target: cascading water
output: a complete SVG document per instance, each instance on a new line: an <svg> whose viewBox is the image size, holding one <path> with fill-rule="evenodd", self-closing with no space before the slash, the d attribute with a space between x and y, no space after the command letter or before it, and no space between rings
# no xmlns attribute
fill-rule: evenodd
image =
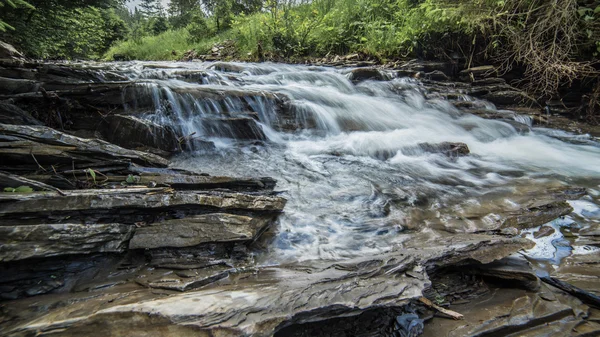
<svg viewBox="0 0 600 337"><path fill-rule="evenodd" d="M150 103L128 107L144 117L162 125L173 127L180 135L213 142L215 148L189 152L176 159L174 166L218 175L269 176L278 179L278 189L289 201L265 253L258 255L263 263L320 258L339 258L369 254L403 246L419 234L423 244L440 236L485 230L486 221L499 209L517 209L529 191L561 186L576 180L582 182L595 194L600 180L600 145L590 137L573 135L562 131L537 128L524 132L506 121L484 119L458 110L446 100L427 94L426 88L417 80L397 77L387 81L365 81L354 85L348 78L348 70L328 68L269 64L205 63L158 64L126 63L113 66L141 86ZM450 156L425 150L423 144L436 145L444 142L466 143L471 151L469 156ZM531 118L507 112L507 118L522 124L526 130L532 126ZM582 217L597 222L597 205L591 201L586 201L591 213ZM546 253L531 252L532 256L547 258ZM480 101L481 106L495 110L492 104ZM552 258L562 254L556 250Z"/></svg>

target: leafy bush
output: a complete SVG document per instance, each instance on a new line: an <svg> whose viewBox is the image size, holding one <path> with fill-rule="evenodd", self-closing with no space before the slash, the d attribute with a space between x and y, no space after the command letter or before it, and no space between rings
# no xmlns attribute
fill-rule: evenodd
<svg viewBox="0 0 600 337"><path fill-rule="evenodd" d="M2 38L17 46L29 56L37 58L58 58L62 59L99 58L113 42L125 38L127 30L124 22L114 14L112 10L93 7L71 8L65 8L58 5L51 8L39 8L25 12L15 11L5 13L6 22L15 28L4 33ZM23 17L24 13L28 15L26 21Z"/></svg>
<svg viewBox="0 0 600 337"><path fill-rule="evenodd" d="M199 42L208 37L214 36L213 31L209 27L204 18L196 14L191 20L190 24L187 25L186 28L190 36L189 43L195 43Z"/></svg>

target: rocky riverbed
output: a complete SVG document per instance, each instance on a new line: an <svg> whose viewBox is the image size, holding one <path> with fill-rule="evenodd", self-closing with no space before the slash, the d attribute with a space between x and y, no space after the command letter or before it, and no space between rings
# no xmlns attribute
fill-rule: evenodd
<svg viewBox="0 0 600 337"><path fill-rule="evenodd" d="M392 67L302 66L213 62L161 63L137 62L59 64L30 62L4 43L0 51L0 220L0 336L534 336L545 335L588 336L600 334L599 300L600 148L594 129L553 114L497 75L491 66L461 70L443 63L410 62ZM443 313L445 307L463 315L455 321Z"/></svg>

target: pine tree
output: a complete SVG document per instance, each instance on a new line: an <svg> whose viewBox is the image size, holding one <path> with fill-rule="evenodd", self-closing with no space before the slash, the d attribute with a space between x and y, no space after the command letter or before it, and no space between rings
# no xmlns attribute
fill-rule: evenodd
<svg viewBox="0 0 600 337"><path fill-rule="evenodd" d="M0 12L4 11L2 8L6 6L13 7L11 8L23 7L29 9L35 9L35 7L23 0L0 0ZM14 27L10 25L4 21L0 17L0 32L4 32L8 30L14 30Z"/></svg>
<svg viewBox="0 0 600 337"><path fill-rule="evenodd" d="M168 11L170 19L172 26L178 28L183 27L191 23L193 17L198 15L202 15L200 4L199 0L171 0Z"/></svg>
<svg viewBox="0 0 600 337"><path fill-rule="evenodd" d="M141 0L141 2L139 6L141 13L143 13L144 17L148 18L149 17L153 17L159 14L160 8L160 0Z"/></svg>

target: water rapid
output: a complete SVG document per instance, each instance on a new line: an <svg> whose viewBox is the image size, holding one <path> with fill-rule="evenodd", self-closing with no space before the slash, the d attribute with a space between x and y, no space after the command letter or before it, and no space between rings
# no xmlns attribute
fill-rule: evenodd
<svg viewBox="0 0 600 337"><path fill-rule="evenodd" d="M485 231L496 214L518 209L533 195L544 195L547 190L574 184L584 186L597 194L600 177L600 146L593 138L532 126L531 118L506 111L506 120L485 119L461 111L440 95L432 95L424 84L416 79L397 77L390 71L384 74L388 80L351 82L348 69L270 64L209 63L118 63L111 70L125 75L139 87L139 99L127 109L159 124L173 127L179 134L214 145L207 147L191 141L190 151L177 157L173 166L216 175L271 176L278 180L277 190L290 201L258 258L264 264L313 259L336 259L375 253L410 245L422 245L441 236ZM443 142L465 143L471 152L467 157L430 150ZM531 256L554 261L565 250L552 249L553 236L547 245L530 252ZM579 218L580 222L597 221L598 206L593 196L584 201L589 214ZM495 111L493 104L480 101L481 106ZM562 219L555 227L568 226L569 220ZM459 100L474 100L466 95Z"/></svg>

